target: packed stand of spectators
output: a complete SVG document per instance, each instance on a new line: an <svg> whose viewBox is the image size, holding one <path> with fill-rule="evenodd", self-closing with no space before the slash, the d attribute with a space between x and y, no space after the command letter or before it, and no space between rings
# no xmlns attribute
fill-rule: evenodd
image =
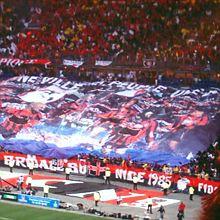
<svg viewBox="0 0 220 220"><path fill-rule="evenodd" d="M185 86L193 88L199 88L220 87L220 73L216 72L195 72L175 71L165 70L161 71L144 69L144 68L106 68L89 68L83 67L79 69L75 69L68 67L63 68L58 66L50 66L46 68L44 65L23 65L15 68L6 66L3 66L0 70L0 79L4 79L15 76L27 75L31 76L52 77L65 78L70 81L83 82L81 81L90 82L102 81L109 82L115 81L126 82L132 82L145 85L152 85L159 86L157 85L171 86L179 88Z"/></svg>
<svg viewBox="0 0 220 220"><path fill-rule="evenodd" d="M207 150L202 152L198 152L197 155L195 159L191 161L190 165L191 173L193 174L197 173L199 174L201 178L210 178L208 177L215 178L219 178L220 176L219 157L220 159L220 142L219 140L214 143L215 144L210 145L208 149Z"/></svg>
<svg viewBox="0 0 220 220"><path fill-rule="evenodd" d="M127 1L123 0L115 1L95 0L91 1L83 0L62 0L58 1L54 0L25 1L19 0L15 1L9 0L0 2L0 12L1 10L0 23L1 32L0 41L0 52L2 56L22 58L48 58L54 61L58 61L65 56L71 56L71 58L84 59L113 59L118 56L118 62L126 63L130 62L142 63L142 58L152 58L164 63L171 62L194 65L204 65L209 69L214 64L219 64L220 57L219 50L220 23L218 13L220 8L218 0L186 0L182 1L164 0L149 0L151 1L131 0Z"/></svg>
<svg viewBox="0 0 220 220"><path fill-rule="evenodd" d="M75 156L78 159L85 159L89 161L94 164L100 162L103 166L107 166L109 164L114 164L119 165L125 168L131 167L140 168L150 171L155 170L153 171L163 172L171 174L171 173L185 175L191 175L206 179L220 179L220 169L219 165L220 151L220 140L216 140L206 151L198 152L198 154L190 160L189 164L184 165L180 164L177 166L172 166L172 167L168 164L148 163L147 161L143 162L132 160L128 154L128 158L114 157L102 157L99 155L93 155L91 154L87 155L83 154Z"/></svg>

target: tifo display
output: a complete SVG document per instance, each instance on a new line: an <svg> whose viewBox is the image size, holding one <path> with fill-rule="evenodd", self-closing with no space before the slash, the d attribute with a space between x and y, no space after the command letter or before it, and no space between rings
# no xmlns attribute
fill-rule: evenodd
<svg viewBox="0 0 220 220"><path fill-rule="evenodd" d="M210 90L198 89L176 89L172 87L160 86L148 86L122 82L107 83L103 82L87 83L77 83L55 78L28 76L22 76L13 78L0 82L0 103L1 107L0 124L0 144L7 150L28 154L39 155L49 158L66 159L78 154L108 155L116 157L130 157L134 160L138 161L163 164L168 162L171 166L188 163L199 151L203 151L216 140L219 133L220 116L218 111L219 107L219 90L214 88Z"/></svg>

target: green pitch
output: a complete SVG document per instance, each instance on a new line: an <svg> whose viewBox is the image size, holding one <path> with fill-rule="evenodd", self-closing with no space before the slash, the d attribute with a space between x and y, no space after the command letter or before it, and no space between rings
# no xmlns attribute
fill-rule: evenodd
<svg viewBox="0 0 220 220"><path fill-rule="evenodd" d="M0 220L53 220L57 219L64 220L74 220L72 219L81 220L98 220L103 219L99 217L82 215L71 213L57 211L53 210L54 209L50 210L39 208L34 208L27 206L12 204L4 203L0 202Z"/></svg>

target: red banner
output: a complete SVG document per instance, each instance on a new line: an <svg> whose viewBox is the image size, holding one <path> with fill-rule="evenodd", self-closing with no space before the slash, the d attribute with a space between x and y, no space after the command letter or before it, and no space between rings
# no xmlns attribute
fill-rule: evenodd
<svg viewBox="0 0 220 220"><path fill-rule="evenodd" d="M43 65L47 65L51 64L51 61L50 61L46 59L25 59L25 60L13 58L0 58L0 65L4 65L14 67L19 66L23 64L34 64Z"/></svg>
<svg viewBox="0 0 220 220"><path fill-rule="evenodd" d="M143 168L135 168L131 167L127 168L123 168L122 166L110 164L104 166L99 162L93 164L89 161L84 159L46 159L42 157L37 156L33 156L16 153L6 152L0 152L0 163L9 166L10 161L14 161L14 167L28 168L28 164L30 161L34 162L35 169L40 169L56 171L64 171L64 167L69 167L72 169L72 173L76 174L87 175L94 175L98 177L103 177L105 172L106 167L110 168L111 172L111 178L121 181L128 181L132 182L134 174L137 174L140 184L156 187L162 187L165 182L171 187L175 186L176 190L184 191L189 185L195 187L199 193L204 193L211 194L220 186L220 182L218 181L202 179L194 176L183 176L179 174L168 174L161 172L144 170Z"/></svg>

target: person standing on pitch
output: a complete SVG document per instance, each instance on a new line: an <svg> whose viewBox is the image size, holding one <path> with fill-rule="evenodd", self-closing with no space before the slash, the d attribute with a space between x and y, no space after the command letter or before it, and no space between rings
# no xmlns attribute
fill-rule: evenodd
<svg viewBox="0 0 220 220"><path fill-rule="evenodd" d="M98 206L98 204L101 198L101 196L99 192L94 192L94 193L93 197L94 195L95 206Z"/></svg>
<svg viewBox="0 0 220 220"><path fill-rule="evenodd" d="M18 190L23 190L24 178L23 174L22 176L21 174L18 178L17 184Z"/></svg>
<svg viewBox="0 0 220 220"><path fill-rule="evenodd" d="M28 164L29 171L29 175L33 175L34 165L34 161L30 161Z"/></svg>
<svg viewBox="0 0 220 220"><path fill-rule="evenodd" d="M121 195L117 196L117 205L120 205L122 201L122 197L120 196Z"/></svg>
<svg viewBox="0 0 220 220"><path fill-rule="evenodd" d="M27 165L27 166L29 169L29 175L31 175L32 176L34 171L36 156L34 155L27 155L26 161Z"/></svg>
<svg viewBox="0 0 220 220"><path fill-rule="evenodd" d="M159 213L160 211L160 216L159 220L163 220L164 218L165 210L163 206L161 205L158 211Z"/></svg>
<svg viewBox="0 0 220 220"><path fill-rule="evenodd" d="M70 175L72 170L71 169L70 167L67 167L65 168L66 180L69 180Z"/></svg>
<svg viewBox="0 0 220 220"><path fill-rule="evenodd" d="M181 201L181 202L178 207L178 213L181 219L182 215L184 218L185 209L186 205Z"/></svg>
<svg viewBox="0 0 220 220"><path fill-rule="evenodd" d="M49 186L45 184L43 188L44 196L44 197L48 197L49 193Z"/></svg>
<svg viewBox="0 0 220 220"><path fill-rule="evenodd" d="M167 182L166 182L164 182L162 186L165 197L168 193L169 185Z"/></svg>
<svg viewBox="0 0 220 220"><path fill-rule="evenodd" d="M193 201L194 191L194 189L191 185L189 188L189 198L192 202Z"/></svg>
<svg viewBox="0 0 220 220"><path fill-rule="evenodd" d="M177 217L178 220L183 220L184 216L184 214L180 212L178 212Z"/></svg>
<svg viewBox="0 0 220 220"><path fill-rule="evenodd" d="M137 190L138 181L139 181L137 174L134 174L132 181L133 179L133 190Z"/></svg>
<svg viewBox="0 0 220 220"><path fill-rule="evenodd" d="M105 171L105 184L109 184L110 186L110 181L111 173L110 168L107 167Z"/></svg>
<svg viewBox="0 0 220 220"><path fill-rule="evenodd" d="M10 172L13 173L13 168L15 164L15 160L10 160L9 163Z"/></svg>
<svg viewBox="0 0 220 220"><path fill-rule="evenodd" d="M153 214L152 209L153 203L153 201L150 195L147 199L147 212L149 213L150 211L150 214Z"/></svg>
<svg viewBox="0 0 220 220"><path fill-rule="evenodd" d="M26 180L26 185L29 186L27 185L32 185L32 177L29 175Z"/></svg>

